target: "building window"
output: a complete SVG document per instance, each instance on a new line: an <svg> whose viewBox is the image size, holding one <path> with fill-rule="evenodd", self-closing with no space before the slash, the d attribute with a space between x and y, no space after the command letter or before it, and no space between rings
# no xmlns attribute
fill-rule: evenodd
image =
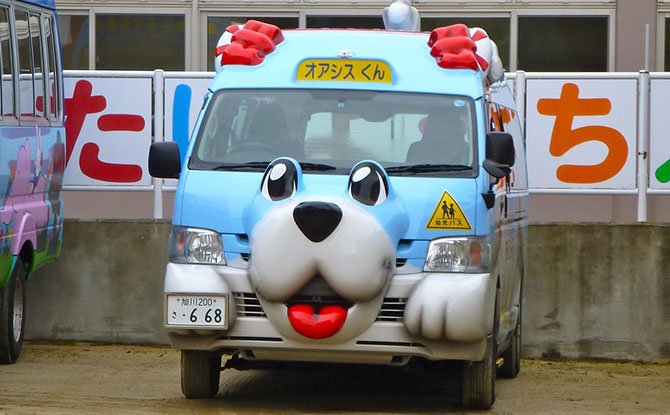
<svg viewBox="0 0 670 415"><path fill-rule="evenodd" d="M608 71L608 17L604 16L518 16L518 49L517 68L524 71L579 72Z"/></svg>
<svg viewBox="0 0 670 415"><path fill-rule="evenodd" d="M458 17L422 17L421 22L421 31L431 31L436 28L462 23L470 28L479 27L485 30L489 36L497 45L500 57L506 70L510 70L510 18L504 17L484 17L480 18L466 17L462 18Z"/></svg>
<svg viewBox="0 0 670 415"><path fill-rule="evenodd" d="M59 13L58 17L59 29L62 51L63 65L64 69L77 69L82 70L89 69L89 19L87 15L67 15Z"/></svg>
<svg viewBox="0 0 670 415"><path fill-rule="evenodd" d="M208 16L207 21L207 71L215 71L214 62L214 57L216 45L219 39L229 25L235 24L242 25L251 19L261 21L270 24L275 25L281 29L294 29L298 28L299 21L297 17L224 17Z"/></svg>
<svg viewBox="0 0 670 415"><path fill-rule="evenodd" d="M159 69L181 71L185 70L185 15L153 15L121 14L96 14L96 69L109 70L150 70Z"/></svg>
<svg viewBox="0 0 670 415"><path fill-rule="evenodd" d="M670 71L670 18L665 18L665 28L664 51L664 71Z"/></svg>
<svg viewBox="0 0 670 415"><path fill-rule="evenodd" d="M384 25L382 17L380 12L379 16L307 16L306 23L307 28L343 28L366 29L384 29Z"/></svg>

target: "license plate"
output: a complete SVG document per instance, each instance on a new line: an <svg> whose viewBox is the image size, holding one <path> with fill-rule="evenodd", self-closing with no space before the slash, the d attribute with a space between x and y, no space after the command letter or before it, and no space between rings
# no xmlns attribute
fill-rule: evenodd
<svg viewBox="0 0 670 415"><path fill-rule="evenodd" d="M296 77L298 81L342 81L361 82L384 83L392 83L392 75L390 67L386 62L375 60L333 59L308 59L299 64Z"/></svg>
<svg viewBox="0 0 670 415"><path fill-rule="evenodd" d="M226 296L196 295L168 295L166 307L166 325L172 327L204 327L222 329L227 328L227 301Z"/></svg>

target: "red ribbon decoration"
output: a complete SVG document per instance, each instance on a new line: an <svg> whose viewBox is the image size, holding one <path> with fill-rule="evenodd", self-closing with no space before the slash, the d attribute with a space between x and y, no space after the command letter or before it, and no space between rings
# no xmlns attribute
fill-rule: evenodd
<svg viewBox="0 0 670 415"><path fill-rule="evenodd" d="M250 20L240 29L238 25L230 25L225 31L233 34L230 44L217 47L215 52L217 56L221 55L221 65L237 64L254 66L263 62L265 56L274 51L277 45L283 41L284 37L280 29L276 26L254 20Z"/></svg>
<svg viewBox="0 0 670 415"><path fill-rule="evenodd" d="M430 54L436 59L438 66L447 69L465 69L480 70L476 54L477 48L473 39L470 35L469 29L463 24L455 24L449 26L438 28L432 31L428 43L431 48Z"/></svg>

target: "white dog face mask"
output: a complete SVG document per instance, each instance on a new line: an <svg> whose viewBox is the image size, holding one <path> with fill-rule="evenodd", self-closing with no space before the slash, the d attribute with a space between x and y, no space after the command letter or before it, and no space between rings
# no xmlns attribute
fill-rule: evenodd
<svg viewBox="0 0 670 415"><path fill-rule="evenodd" d="M266 170L258 193L248 210L245 225L251 227L249 271L251 282L270 321L283 336L302 341L340 342L349 340L364 331L375 321L391 276L395 271L396 248L401 235L406 231L408 223L407 215L400 201L394 197L387 175L379 164L367 161L358 163L352 170L346 187L337 188L333 186L338 176L322 176L325 184L316 189L308 189L304 184L300 165L293 159L281 158L272 162Z"/></svg>

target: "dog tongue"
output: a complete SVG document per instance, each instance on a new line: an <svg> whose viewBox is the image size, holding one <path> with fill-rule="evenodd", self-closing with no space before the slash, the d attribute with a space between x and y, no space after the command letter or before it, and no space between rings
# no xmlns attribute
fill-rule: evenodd
<svg viewBox="0 0 670 415"><path fill-rule="evenodd" d="M324 306L317 315L312 306L305 304L297 304L288 307L288 317L291 324L296 331L304 336L315 339L321 339L333 336L342 328L347 316L347 309L343 307L335 305Z"/></svg>

